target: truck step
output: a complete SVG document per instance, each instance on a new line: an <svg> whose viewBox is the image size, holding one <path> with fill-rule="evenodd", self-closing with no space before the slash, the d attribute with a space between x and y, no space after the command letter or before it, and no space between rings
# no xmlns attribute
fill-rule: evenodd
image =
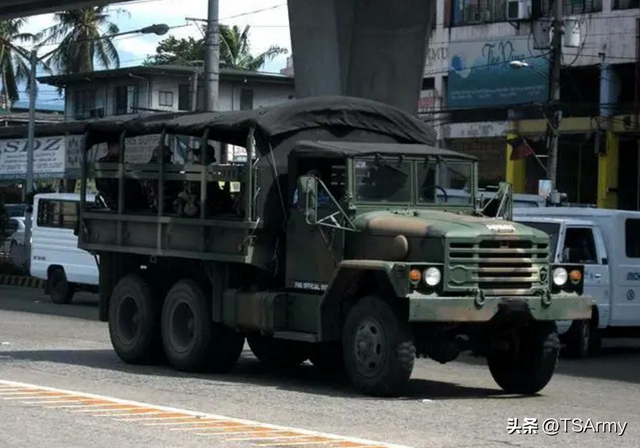
<svg viewBox="0 0 640 448"><path fill-rule="evenodd" d="M279 332L274 332L274 337L283 339L299 341L304 342L318 342L318 335L311 333L297 332L285 331L281 331Z"/></svg>

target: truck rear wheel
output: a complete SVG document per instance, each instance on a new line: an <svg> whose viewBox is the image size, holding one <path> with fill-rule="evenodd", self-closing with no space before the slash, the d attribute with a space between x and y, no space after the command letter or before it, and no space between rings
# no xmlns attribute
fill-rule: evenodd
<svg viewBox="0 0 640 448"><path fill-rule="evenodd" d="M159 324L160 310L160 303L153 297L150 287L144 279L136 274L129 274L122 278L114 289L109 304L109 331L112 344L117 355L125 362L133 364L145 364L157 360L161 352Z"/></svg>
<svg viewBox="0 0 640 448"><path fill-rule="evenodd" d="M508 344L509 348L503 351L492 351L488 357L488 364L491 374L498 385L507 393L531 395L539 392L549 383L556 369L560 351L560 342L556 329L555 322L537 322L529 325L518 332L513 343Z"/></svg>
<svg viewBox="0 0 640 448"><path fill-rule="evenodd" d="M188 372L225 372L231 369L237 362L241 354L244 344L244 335L212 321L211 301L206 298L201 288L193 280L180 280L171 289L167 295L162 312L162 339L165 353L170 363L178 370Z"/></svg>
<svg viewBox="0 0 640 448"><path fill-rule="evenodd" d="M258 333L249 333L247 336L247 342L252 352L261 363L273 367L294 367L299 365L308 358L308 350L304 343L265 336Z"/></svg>
<svg viewBox="0 0 640 448"><path fill-rule="evenodd" d="M343 347L345 366L348 374L356 389L366 394L376 396L388 396L398 394L410 379L414 365L416 351L410 327L389 304L377 297L368 296L360 300L348 313L343 330Z"/></svg>

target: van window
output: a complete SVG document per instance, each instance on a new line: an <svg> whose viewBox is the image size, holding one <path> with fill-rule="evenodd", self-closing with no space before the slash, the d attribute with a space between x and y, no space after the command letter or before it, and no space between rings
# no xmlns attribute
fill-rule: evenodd
<svg viewBox="0 0 640 448"><path fill-rule="evenodd" d="M563 261L570 263L591 264L598 264L595 242L592 229L588 228L574 228L568 227L566 231L565 240L563 250Z"/></svg>
<svg viewBox="0 0 640 448"><path fill-rule="evenodd" d="M51 200L45 199L47 200L40 200L38 206L37 225L40 227L74 229L76 224L78 203L75 201Z"/></svg>
<svg viewBox="0 0 640 448"><path fill-rule="evenodd" d="M520 221L519 219L518 223L546 232L550 237L550 242L551 244L550 251L552 259L556 259L554 258L556 251L560 229L560 225L556 223L541 222L529 221Z"/></svg>
<svg viewBox="0 0 640 448"><path fill-rule="evenodd" d="M629 258L640 258L640 219L627 219L625 223L625 228L626 256Z"/></svg>

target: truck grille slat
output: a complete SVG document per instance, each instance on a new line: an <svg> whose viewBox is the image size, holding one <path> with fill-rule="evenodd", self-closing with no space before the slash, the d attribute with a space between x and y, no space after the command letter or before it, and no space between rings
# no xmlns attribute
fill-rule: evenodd
<svg viewBox="0 0 640 448"><path fill-rule="evenodd" d="M447 249L451 268L447 286L452 289L479 289L489 295L527 295L532 294L532 290L541 284L539 265L548 263L549 251L548 244L540 244L521 239L506 238L502 239L491 239L473 243L461 242L450 242Z"/></svg>

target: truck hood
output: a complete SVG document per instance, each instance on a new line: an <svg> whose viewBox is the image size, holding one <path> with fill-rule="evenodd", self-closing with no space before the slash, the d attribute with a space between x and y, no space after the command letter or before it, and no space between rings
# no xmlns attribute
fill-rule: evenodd
<svg viewBox="0 0 640 448"><path fill-rule="evenodd" d="M548 235L541 231L519 223L486 217L473 216L448 212L429 210L410 210L406 211L380 211L365 213L356 217L354 224L360 230L372 235L387 236L405 235L407 237L444 237L455 238L504 236L513 235L524 236L535 239L548 240Z"/></svg>

